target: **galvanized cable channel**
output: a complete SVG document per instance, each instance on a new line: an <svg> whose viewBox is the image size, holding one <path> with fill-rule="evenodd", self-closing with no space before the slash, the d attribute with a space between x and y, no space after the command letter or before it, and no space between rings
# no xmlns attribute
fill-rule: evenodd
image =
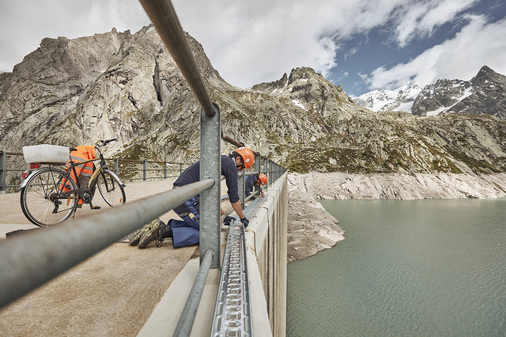
<svg viewBox="0 0 506 337"><path fill-rule="evenodd" d="M256 211L256 210L262 201L262 199L258 197L249 204L243 211L245 217L250 218Z"/></svg>
<svg viewBox="0 0 506 337"><path fill-rule="evenodd" d="M209 117L215 116L215 109L211 101L202 77L198 69L196 62L188 44L182 28L173 6L170 0L140 0L143 7L157 31L182 73L194 93L205 113Z"/></svg>
<svg viewBox="0 0 506 337"><path fill-rule="evenodd" d="M196 314L200 301L208 274L211 267L211 263L215 252L210 249L207 250L203 259L191 290L184 308L177 325L173 336L178 337L183 337L190 336L191 331Z"/></svg>
<svg viewBox="0 0 506 337"><path fill-rule="evenodd" d="M211 334L212 337L227 336L253 336L253 329L251 313L251 308L246 257L246 249L243 224L233 221L229 228L218 292Z"/></svg>
<svg viewBox="0 0 506 337"><path fill-rule="evenodd" d="M27 233L19 237L15 237L0 243L0 293L0 309L15 300L109 246L145 224L181 204L192 197L213 186L215 182L212 178L200 181L113 208L91 215Z"/></svg>

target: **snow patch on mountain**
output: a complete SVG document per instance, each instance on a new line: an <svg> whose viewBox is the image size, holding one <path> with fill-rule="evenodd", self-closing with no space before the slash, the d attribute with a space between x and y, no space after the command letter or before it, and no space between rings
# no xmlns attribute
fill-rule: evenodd
<svg viewBox="0 0 506 337"><path fill-rule="evenodd" d="M412 82L408 82L408 83L394 90L375 90L355 98L354 101L359 105L367 108L373 111L406 111L410 112L411 107L415 99L422 90L420 86Z"/></svg>

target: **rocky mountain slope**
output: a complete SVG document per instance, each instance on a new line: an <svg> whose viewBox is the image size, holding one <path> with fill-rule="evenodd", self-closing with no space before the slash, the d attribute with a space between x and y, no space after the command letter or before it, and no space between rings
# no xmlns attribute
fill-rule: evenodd
<svg viewBox="0 0 506 337"><path fill-rule="evenodd" d="M479 115L484 114L493 115L502 120L506 120L506 76L495 72L487 66L483 66L480 70L477 75L469 81L453 80L439 80L433 85L426 86L414 101L411 112L416 115L435 115L442 112L453 113L463 113Z"/></svg>
<svg viewBox="0 0 506 337"><path fill-rule="evenodd" d="M106 154L110 156L189 162L198 157L200 107L170 55L152 27L146 27L134 34L114 31L76 39L44 39L38 49L30 54L9 73L0 74L0 149L19 152L24 145L47 143L73 146L113 137L119 140ZM401 112L386 112L379 114L357 105L340 86L336 86L309 68L297 68L276 81L257 85L247 90L237 88L225 82L209 62L201 45L191 37L187 37L212 99L221 107L223 132L297 172L317 171L321 172L380 173L471 172L490 173L506 171L506 122L492 115L449 114L433 117L423 117ZM504 107L502 102L495 102L498 108ZM224 144L224 153L232 147Z"/></svg>
<svg viewBox="0 0 506 337"><path fill-rule="evenodd" d="M487 66L483 66L475 77L469 81L459 80L440 79L435 83L421 88L415 83L409 83L395 90L375 90L357 97L353 100L361 106L366 107L374 111L405 111L421 116L433 116L443 113L464 113L480 115L485 114L493 115L502 120L506 120L506 76L495 72Z"/></svg>

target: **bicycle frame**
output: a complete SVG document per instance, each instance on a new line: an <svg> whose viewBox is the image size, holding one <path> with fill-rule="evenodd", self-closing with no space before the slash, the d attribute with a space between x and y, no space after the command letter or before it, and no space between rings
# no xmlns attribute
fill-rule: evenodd
<svg viewBox="0 0 506 337"><path fill-rule="evenodd" d="M20 197L22 210L28 219L33 223L39 226L46 226L63 221L76 212L77 208L81 208L83 204L89 204L92 209L98 209L102 207L93 205L94 198L98 191L108 206L114 207L126 203L125 186L117 176L110 170L99 148L116 139L102 141L95 145L94 159L82 160L81 156L69 156L69 160L63 168L61 163L45 163L47 166L27 171L23 174L23 180ZM92 172L90 162L100 161ZM90 177L88 182L79 179L79 176L83 177L84 172L86 178ZM78 167L86 168L87 172L79 171ZM71 153L77 149L70 148ZM65 207L63 200L67 200ZM50 218L49 214L55 214Z"/></svg>
<svg viewBox="0 0 506 337"><path fill-rule="evenodd" d="M65 199L74 191L85 204L90 204L94 196L94 190L97 184L98 180L98 176L102 173L104 169L108 169L108 166L102 154L100 153L98 158L96 158L76 163L70 159L68 165L71 165L67 168L61 170L66 173L65 179L72 179L71 172L73 172L75 177L77 177L76 167L82 165L84 166L85 164L96 161L100 161L100 165L94 172L91 177L89 181L88 186L84 187L82 186L78 178L73 181L77 184L77 189L65 191L63 191L63 185L61 190L59 199ZM31 175L35 174L39 170L38 169L31 171L29 175L24 179L20 187L21 189L24 188ZM90 194L89 198L84 194L88 192ZM48 164L51 166L62 166L60 165Z"/></svg>
<svg viewBox="0 0 506 337"><path fill-rule="evenodd" d="M77 178L76 166L81 166L82 164L83 168L85 164L96 161L100 161L99 167L95 169L86 187L81 186L79 179L75 180L78 188L75 190L64 191L68 193L74 192L77 193L79 197L85 204L89 204L93 208L92 202L97 184L99 175L106 169L108 169L108 166L102 154L99 149L95 145L95 150L99 152L99 157L92 159L76 163L71 158L69 162L70 167L64 170L67 172L68 178L72 179L70 173L73 172L75 177ZM106 183L107 185L107 180L104 180ZM90 195L86 195L87 192Z"/></svg>

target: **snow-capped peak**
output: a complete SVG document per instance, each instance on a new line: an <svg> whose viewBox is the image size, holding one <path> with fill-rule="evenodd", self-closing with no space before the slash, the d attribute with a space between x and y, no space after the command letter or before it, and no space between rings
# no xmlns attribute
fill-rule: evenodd
<svg viewBox="0 0 506 337"><path fill-rule="evenodd" d="M362 95L354 99L357 104L374 111L410 111L413 102L418 95L423 90L420 86L412 82L408 82L408 83L394 90L375 90Z"/></svg>

